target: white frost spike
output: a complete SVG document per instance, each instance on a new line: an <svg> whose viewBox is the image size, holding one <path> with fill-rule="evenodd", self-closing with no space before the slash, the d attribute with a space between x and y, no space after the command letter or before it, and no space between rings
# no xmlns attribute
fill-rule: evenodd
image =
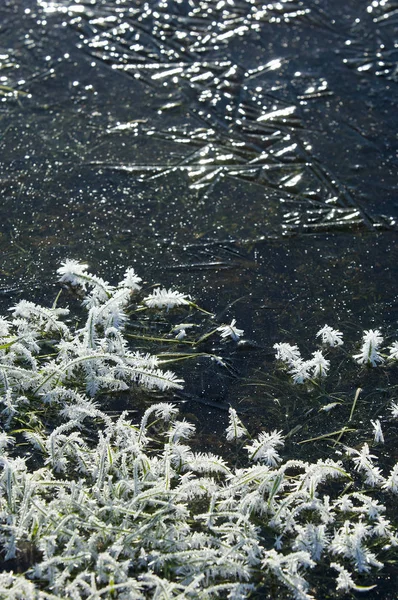
<svg viewBox="0 0 398 600"><path fill-rule="evenodd" d="M327 325L323 325L325 326L317 332L316 337L321 337L323 345L324 343L332 347L338 346L343 344L342 336L342 332L338 331Z"/></svg>
<svg viewBox="0 0 398 600"><path fill-rule="evenodd" d="M4 318L0 317L0 338L4 337L8 335L9 335L10 323L7 322Z"/></svg>
<svg viewBox="0 0 398 600"><path fill-rule="evenodd" d="M326 377L330 365L330 361L326 360L323 355L321 351L315 351L313 354L313 359L311 360L312 366L312 373L313 377L317 378Z"/></svg>
<svg viewBox="0 0 398 600"><path fill-rule="evenodd" d="M88 264L79 263L78 261L68 259L63 262L61 267L57 269L57 273L62 276L59 281L63 283L69 283L72 285L82 285L81 278L87 277Z"/></svg>
<svg viewBox="0 0 398 600"><path fill-rule="evenodd" d="M384 443L384 437L381 425L380 420L374 420L376 421L371 420L371 424L372 424L374 431L374 439L375 443Z"/></svg>
<svg viewBox="0 0 398 600"><path fill-rule="evenodd" d="M366 476L365 482L370 485L373 486L383 481L383 477L382 476L379 468L373 464L373 459L376 459L376 456L370 454L368 443L364 443L360 451L352 448L347 448L347 452L353 457L352 459L355 464L356 470L364 472Z"/></svg>
<svg viewBox="0 0 398 600"><path fill-rule="evenodd" d="M312 360L307 361L303 361L301 358L290 363L291 368L288 373L292 376L294 384L301 384L305 381L310 378L310 370L313 365Z"/></svg>
<svg viewBox="0 0 398 600"><path fill-rule="evenodd" d="M273 347L276 351L276 359L285 362L290 365L292 365L297 361L301 360L301 355L297 345L292 345L288 343L276 343Z"/></svg>
<svg viewBox="0 0 398 600"><path fill-rule="evenodd" d="M383 488L393 493L398 494L398 461L392 469L388 477L382 485Z"/></svg>
<svg viewBox="0 0 398 600"><path fill-rule="evenodd" d="M220 334L220 336L224 339L228 337L231 337L234 341L238 341L241 336L242 336L244 332L245 331L236 327L235 328L236 320L237 319L232 319L231 324L229 325L222 325L216 329Z"/></svg>
<svg viewBox="0 0 398 600"><path fill-rule="evenodd" d="M173 424L170 430L169 435L169 439L170 443L175 443L183 438L189 438L195 431L195 426L192 424L184 420L181 421L177 420Z"/></svg>
<svg viewBox="0 0 398 600"><path fill-rule="evenodd" d="M281 460L281 459L276 448L278 446L283 446L284 444L282 433L275 430L271 433L263 432L258 435L257 439L253 440L251 444L247 444L245 447L249 454L249 459L255 461L262 461L271 466L276 466Z"/></svg>
<svg viewBox="0 0 398 600"><path fill-rule="evenodd" d="M184 381L182 379L178 379L176 375L171 371L163 371L159 369L156 369L152 371L142 371L138 374L137 372L139 384L140 383L149 389L157 388L163 391L170 389L182 389Z"/></svg>
<svg viewBox="0 0 398 600"><path fill-rule="evenodd" d="M398 403L396 402L392 402L391 407L390 405L390 410L393 418L398 418Z"/></svg>
<svg viewBox="0 0 398 600"><path fill-rule="evenodd" d="M379 330L368 330L364 332L363 339L363 344L361 350L359 354L352 356L359 364L370 364L373 366L377 366L377 363L381 363L385 361L380 355L378 351L383 341L383 338Z"/></svg>
<svg viewBox="0 0 398 600"><path fill-rule="evenodd" d="M388 347L389 351L389 359L392 360L397 360L398 362L398 341L396 341L392 343L392 345Z"/></svg>
<svg viewBox="0 0 398 600"><path fill-rule="evenodd" d="M310 553L312 560L319 561L324 550L328 543L329 542L325 524L317 525L311 523L307 523L303 525L296 524L295 528L295 539L292 546L293 550L305 551Z"/></svg>
<svg viewBox="0 0 398 600"><path fill-rule="evenodd" d="M189 296L173 290L164 288L155 288L152 294L143 299L144 304L145 304L150 308L166 308L168 312L168 310L177 306L186 305L190 304L189 299L188 301Z"/></svg>
<svg viewBox="0 0 398 600"><path fill-rule="evenodd" d="M337 578L337 585L336 589L344 591L353 590L364 592L374 589L377 585L369 586L360 586L356 585L352 578L351 574L343 567L339 564L334 562L329 565L338 571L339 574Z"/></svg>
<svg viewBox="0 0 398 600"><path fill-rule="evenodd" d="M92 306L96 306L108 300L114 291L115 288L101 278L88 272L87 270L88 266L87 264L81 264L74 260L66 260L57 271L61 277L59 281L63 283L68 283L73 286L79 286L86 292L87 287L92 288L91 294L85 297L83 303L89 310Z"/></svg>
<svg viewBox="0 0 398 600"><path fill-rule="evenodd" d="M134 268L128 268L125 274L124 279L120 282L119 287L127 288L133 291L138 291L142 288L139 284L143 279L135 273Z"/></svg>
<svg viewBox="0 0 398 600"><path fill-rule="evenodd" d="M229 409L229 425L226 429L226 437L227 441L237 440L239 438L245 435L247 435L247 431L237 414L236 410L231 407Z"/></svg>

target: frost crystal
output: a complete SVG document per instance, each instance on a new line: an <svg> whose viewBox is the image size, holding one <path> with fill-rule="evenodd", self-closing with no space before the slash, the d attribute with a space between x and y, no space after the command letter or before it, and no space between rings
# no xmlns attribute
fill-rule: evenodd
<svg viewBox="0 0 398 600"><path fill-rule="evenodd" d="M370 591L376 587L375 585L371 586L360 586L356 585L352 578L351 574L343 567L337 563L333 562L329 565L338 571L339 574L337 578L337 585L336 589L344 591L354 590L362 592Z"/></svg>
<svg viewBox="0 0 398 600"><path fill-rule="evenodd" d="M144 304L150 308L166 308L168 312L168 309L183 305L190 305L189 299L188 301L189 296L173 290L164 288L155 288L153 292L148 296L143 299Z"/></svg>
<svg viewBox="0 0 398 600"><path fill-rule="evenodd" d="M237 414L236 410L231 407L229 409L229 425L226 430L226 434L227 434L226 438L228 441L235 440L245 435L247 435L247 431Z"/></svg>
<svg viewBox="0 0 398 600"><path fill-rule="evenodd" d="M381 425L380 420L377 419L376 421L371 420L371 423L373 427L374 431L374 439L375 443L384 443L384 436L383 434Z"/></svg>
<svg viewBox="0 0 398 600"><path fill-rule="evenodd" d="M398 341L396 341L392 343L392 345L388 347L389 351L389 359L392 360L397 360L398 362Z"/></svg>
<svg viewBox="0 0 398 600"><path fill-rule="evenodd" d="M276 359L287 363L288 364L292 364L297 361L301 360L301 355L297 345L291 345L288 343L276 343L273 347L276 351Z"/></svg>
<svg viewBox="0 0 398 600"><path fill-rule="evenodd" d="M326 533L326 525L315 525L311 523L307 523L305 526L297 525L295 529L297 536L292 546L294 550L300 550L309 552L313 560L318 561L320 559L324 549L328 543L328 537Z"/></svg>
<svg viewBox="0 0 398 600"><path fill-rule="evenodd" d="M230 325L222 325L215 330L219 332L221 337L224 338L231 337L234 341L238 341L240 337L244 334L244 330L235 327L236 321L237 320L233 319Z"/></svg>
<svg viewBox="0 0 398 600"><path fill-rule="evenodd" d="M313 377L317 378L322 377L326 377L330 366L330 361L326 360L323 355L321 351L316 351L312 354L314 358L309 362L311 362L312 372Z"/></svg>
<svg viewBox="0 0 398 600"><path fill-rule="evenodd" d="M257 439L253 440L251 444L247 444L244 448L248 451L250 460L257 461L262 461L271 466L277 465L281 460L281 459L276 448L278 446L283 446L284 444L282 433L275 430L270 433L264 432L260 433Z"/></svg>
<svg viewBox="0 0 398 600"><path fill-rule="evenodd" d="M369 364L373 366L377 366L377 363L381 363L385 361L380 355L378 351L383 341L383 338L379 330L368 330L364 332L363 339L363 344L360 353L352 357L360 364Z"/></svg>
<svg viewBox="0 0 398 600"><path fill-rule="evenodd" d="M352 448L348 448L347 450L349 454L353 455L352 459L356 466L355 468L359 471L365 472L366 476L366 483L374 487L378 483L380 483L383 479L380 472L380 469L373 464L373 460L377 457L370 454L369 446L366 442L360 451Z"/></svg>
<svg viewBox="0 0 398 600"><path fill-rule="evenodd" d="M382 487L396 494L398 494L398 461L392 469L389 476L383 484Z"/></svg>
<svg viewBox="0 0 398 600"><path fill-rule="evenodd" d="M317 332L316 337L322 337L322 343L328 345L332 347L338 346L343 344L342 336L343 334L339 331L334 329L328 325L324 325L324 327Z"/></svg>
<svg viewBox="0 0 398 600"><path fill-rule="evenodd" d="M8 335L9 333L9 329L10 325L4 318L0 317L0 338L1 338Z"/></svg>
<svg viewBox="0 0 398 600"><path fill-rule="evenodd" d="M294 384L301 384L305 381L310 378L310 371L313 366L312 360L306 361L300 360L295 360L291 362L291 368L289 369L289 373L292 377Z"/></svg>
<svg viewBox="0 0 398 600"><path fill-rule="evenodd" d="M67 282L73 285L81 285L81 278L87 276L88 264L79 263L78 261L68 259L64 262L60 264L62 265L57 271L60 276L61 274L60 282Z"/></svg>
<svg viewBox="0 0 398 600"><path fill-rule="evenodd" d="M124 278L118 286L127 288L133 291L138 291L142 288L139 284L143 279L135 273L134 268L130 268L126 270Z"/></svg>
<svg viewBox="0 0 398 600"><path fill-rule="evenodd" d="M392 412L392 417L397 418L398 418L398 403L396 402L392 402L390 408L391 414Z"/></svg>

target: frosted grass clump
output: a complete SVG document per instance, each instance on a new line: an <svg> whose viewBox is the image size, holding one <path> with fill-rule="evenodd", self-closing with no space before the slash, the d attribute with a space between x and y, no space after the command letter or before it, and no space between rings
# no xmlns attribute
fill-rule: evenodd
<svg viewBox="0 0 398 600"><path fill-rule="evenodd" d="M4 561L29 555L29 566L21 574L6 573L0 574L0 594L4 597L78 599L111 597L123 599L176 598L248 598L257 588L275 584L275 579L287 590L289 597L300 600L323 599L314 595L311 570L318 563L329 578L337 571L337 585L342 589L363 589L361 573L367 575L366 581L383 566L383 561L398 545L397 528L384 516L387 509L370 491L354 492L365 485L355 467L359 455L368 463L377 460L365 449L344 463L328 459L310 463L300 460L285 460L275 454L275 446L284 446L281 432L263 432L246 448L249 457L238 469L212 453L194 453L187 441L196 432L193 425L179 418L177 407L167 403L158 403L148 408L139 423L132 423L126 412L113 419L100 411L90 399L81 395L71 421L64 410L59 413L61 423L49 434L44 427L26 440L42 458L42 465L32 466L28 457L16 456L8 439L1 445L0 460L3 468L0 477L0 542ZM397 494L396 477L398 463L387 478L380 472L374 483L375 491ZM279 540L276 548L269 544L271 538Z"/></svg>
<svg viewBox="0 0 398 600"><path fill-rule="evenodd" d="M333 347L343 345L343 340L342 338L343 334L338 330L336 330L329 326L325 324L323 328L322 328L317 332L316 337L321 337L322 343L329 346Z"/></svg>
<svg viewBox="0 0 398 600"><path fill-rule="evenodd" d="M283 432L277 432L276 430L271 433L263 432L251 444L247 444L245 447L249 455L249 459L252 461L261 461L270 466L275 466L282 460L276 449L279 446L283 446L284 444L283 438L281 434Z"/></svg>
<svg viewBox="0 0 398 600"><path fill-rule="evenodd" d="M360 364L367 364L372 366L376 366L379 363L385 362L379 351L380 347L383 342L383 338L380 331L376 329L377 330L369 330L364 332L363 339L363 344L359 354L354 355L354 359Z"/></svg>
<svg viewBox="0 0 398 600"><path fill-rule="evenodd" d="M175 360L180 355L164 353L162 357L137 351L132 348L129 338L153 341L183 343L190 346L194 356L196 345L217 332L213 325L211 332L200 332L203 322L174 324L170 333L177 331L177 337L172 340L166 335L153 338L144 334L139 335L125 331L131 314L142 315L142 311L150 308L168 311L175 308L187 309L197 315L211 315L188 300L189 296L175 291L157 288L148 297L141 294L141 279L132 268L128 268L118 285L114 285L89 272L87 265L73 260L66 260L58 270L61 283L73 289L80 297L88 316L83 324L71 325L64 319L69 316L69 309L56 307L47 308L23 299L11 309L11 319L0 319L0 383L4 388L7 405L5 409L10 417L21 405L18 395L39 398L50 404L59 401L61 388L66 390L74 386L84 386L87 394L93 397L101 392L119 392L127 390L134 383L149 389L158 389L162 391L181 388L183 381L169 369L164 370L162 366ZM222 357L202 352L221 366L226 367ZM48 354L42 352L43 346L51 346L52 351ZM190 354L184 353L181 360L189 359ZM199 327L199 336L195 334Z"/></svg>
<svg viewBox="0 0 398 600"><path fill-rule="evenodd" d="M398 360L398 341L396 341L392 343L392 345L388 348L389 350L389 359L392 360Z"/></svg>
<svg viewBox="0 0 398 600"><path fill-rule="evenodd" d="M285 361L289 367L288 373L292 376L293 383L303 383L309 379L314 379L326 377L329 369L330 363L323 355L321 351L314 351L312 359L305 361L300 358L296 360L287 360Z"/></svg>
<svg viewBox="0 0 398 600"><path fill-rule="evenodd" d="M243 424L240 418L238 417L237 412L233 407L229 407L229 424L226 430L226 437L227 441L237 440L242 437L248 435L247 429Z"/></svg>
<svg viewBox="0 0 398 600"><path fill-rule="evenodd" d="M94 396L101 391L125 391L134 383L153 389L163 390L180 388L183 382L170 370L162 370L158 357L131 350L123 332L124 325L127 320L126 310L139 290L140 279L131 268L127 270L123 279L118 286L111 286L100 278L89 273L86 265L71 260L65 262L58 270L61 282L79 289L83 295L83 305L87 310L87 319L83 326L74 328L62 320L69 315L69 309L56 307L46 308L22 299L11 311L11 320L2 319L2 346L0 350L0 383L4 391L5 413L9 418L25 404L40 400L49 403L58 402L74 395L71 389L84 385L88 395ZM44 344L53 346L53 352L47 355L41 352Z"/></svg>
<svg viewBox="0 0 398 600"><path fill-rule="evenodd" d="M385 472L378 463L377 452L365 444L340 452L338 459L288 460L283 456L286 439L282 431L260 431L253 438L235 409L229 409L225 443L234 442L226 458L193 449L194 425L179 417L178 407L169 402L158 402L147 408L140 420L132 421L127 412L114 416L101 410L101 395L123 392L135 385L162 391L180 389L184 382L164 365L182 358L178 353L153 354L136 351L131 340L147 340L146 336L128 332L131 314L137 319L146 309L139 278L131 268L117 286L89 273L88 266L66 260L59 272L63 283L77 289L87 316L75 326L67 308L45 308L23 300L11 309L9 317L0 319L0 555L7 572L0 573L0 597L30 600L82 600L108 598L120 600L225 598L239 600L279 585L294 600L322 600L316 591L320 584L314 569L317 564L341 591L368 591L384 562L392 563L398 544L397 526L393 500L398 498L398 462ZM190 345L183 358L194 356L196 346L225 327L235 328L236 321L197 333L202 324L192 324L194 303L153 308L190 312L178 326L174 322L169 333L155 341ZM319 349L308 362L303 360L296 345L276 344L277 355L290 371L302 369L311 378L324 378L330 362ZM219 356L200 353L224 367L227 363ZM9 561L16 560L20 573L12 573ZM373 421L374 434L381 429L380 420ZM396 405L391 403L391 419L398 415ZM181 340L174 337L181 329L187 333Z"/></svg>
<svg viewBox="0 0 398 600"><path fill-rule="evenodd" d="M313 357L308 360L304 360L297 345L292 345L285 342L275 343L273 347L276 351L275 358L283 364L292 378L293 383L298 384L302 384L307 381L312 381L319 380L326 377L330 369L330 359L329 361L320 349L313 352ZM375 367L379 364L384 363L386 358L390 361L394 361L398 360L398 342L394 342L388 347L389 355L382 355L381 346L383 342L383 337L378 329L365 331L362 340L362 346L359 353L353 355L354 362L367 366ZM328 346L334 350L343 345L342 332L326 325L317 332L316 337L320 337L324 346Z"/></svg>
<svg viewBox="0 0 398 600"><path fill-rule="evenodd" d="M374 436L374 442L377 443L384 443L384 435L383 433L381 424L379 419L374 420L376 421L371 420L372 428L373 426Z"/></svg>
<svg viewBox="0 0 398 600"><path fill-rule="evenodd" d="M164 288L155 288L152 293L143 299L143 303L150 308L166 308L168 312L168 310L175 307L184 305L187 306L190 304L189 300L189 296L173 290Z"/></svg>
<svg viewBox="0 0 398 600"><path fill-rule="evenodd" d="M236 328L236 319L233 319L230 325L222 325L215 330L220 334L221 338L226 338L230 337L234 341L238 341L240 337L244 334L244 330Z"/></svg>

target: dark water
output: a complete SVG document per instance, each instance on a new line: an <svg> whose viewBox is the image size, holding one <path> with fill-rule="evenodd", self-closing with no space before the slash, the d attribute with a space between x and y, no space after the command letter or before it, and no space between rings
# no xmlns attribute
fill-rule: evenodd
<svg viewBox="0 0 398 600"><path fill-rule="evenodd" d="M114 282L130 264L149 282L158 282L189 294L227 323L233 316L245 331L246 344L228 346L231 372L199 360L177 368L187 382L184 409L195 419L207 447L218 446L217 432L226 424L226 406L238 406L253 430L266 427L293 431L293 442L338 429L346 422L357 386L365 389L356 427L358 440L367 438L369 419L379 416L397 389L398 377L392 370L355 374L343 365L323 390L311 394L292 385L276 373L272 347L276 341L298 342L308 355L314 348L314 335L325 323L343 329L348 343L359 340L364 329L381 327L388 339L397 339L398 211L397 182L398 3L393 0L288 0L265 3L253 0L143 2L92 0L83 3L3 0L0 9L0 136L1 182L0 217L0 305L2 313L21 297L51 304L59 288L54 284L56 268L65 257L88 261L93 271ZM318 411L336 389L344 405L335 417ZM292 445L288 452L306 454L308 447ZM331 446L317 445L317 456L327 455ZM392 448L385 453L387 464L396 457ZM218 342L206 350L225 352ZM396 427L389 425L390 440L397 436ZM221 409L199 402L210 401Z"/></svg>
<svg viewBox="0 0 398 600"><path fill-rule="evenodd" d="M392 1L288 1L267 3L252 1L155 2L91 1L85 3L2 0L0 33L1 227L0 301L3 312L21 296L52 303L56 268L65 257L88 261L93 271L113 281L130 264L148 281L177 287L226 320L235 317L250 343L230 351L237 378L200 363L194 369L182 368L189 394L212 401L248 406L261 426L296 427L296 418L287 424L272 404L280 383L267 379L274 367L272 345L278 341L296 341L311 350L315 333L325 323L342 328L349 339L360 340L362 328L379 327L394 337L397 319L397 158L398 4ZM201 406L201 415L214 414Z"/></svg>

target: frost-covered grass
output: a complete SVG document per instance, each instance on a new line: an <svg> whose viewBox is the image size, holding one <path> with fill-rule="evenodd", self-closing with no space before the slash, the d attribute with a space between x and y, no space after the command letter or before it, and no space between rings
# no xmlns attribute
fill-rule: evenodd
<svg viewBox="0 0 398 600"><path fill-rule="evenodd" d="M181 418L174 402L157 402L148 407L140 420L132 421L127 411L112 418L100 405L100 396L127 391L133 386L172 392L184 382L164 365L172 359L136 352L126 332L128 320L150 310L181 311L182 319L162 341L186 344L193 349L210 336L219 335L224 343L235 343L244 332L232 324L212 323L203 332L192 319L187 320L187 311L200 311L187 295L157 287L153 293L141 290L141 281L132 268L127 270L124 279L116 287L89 273L86 266L69 260L60 268L61 282L81 291L87 320L78 326L66 308L45 308L24 300L11 309L11 317L0 320L0 406L2 429L0 436L0 543L4 569L0 576L0 599L41 599L242 598L261 596L263 589L301 600L320 597L315 589L317 567L336 594L371 590L383 563L395 560L398 543L395 501L398 493L398 463L386 472L378 464L377 451L366 443L356 448L341 448L340 460L325 458L314 461L283 459L285 439L282 431L262 431L253 438L236 410L231 408L224 442L231 445L233 464L215 454L195 452L190 442L196 427ZM377 367L382 361L380 331L365 332L362 349L353 360ZM277 357L299 384L298 368L304 362L296 345L277 344ZM324 350L316 350L302 373L310 373L303 381L323 380L330 365ZM325 325L317 336L337 353L343 341L341 333ZM374 420L368 427L377 442L382 443L383 434L379 420ZM207 355L221 365L226 364L222 356ZM396 360L394 343L386 360ZM398 411L393 402L389 418L395 419Z"/></svg>

